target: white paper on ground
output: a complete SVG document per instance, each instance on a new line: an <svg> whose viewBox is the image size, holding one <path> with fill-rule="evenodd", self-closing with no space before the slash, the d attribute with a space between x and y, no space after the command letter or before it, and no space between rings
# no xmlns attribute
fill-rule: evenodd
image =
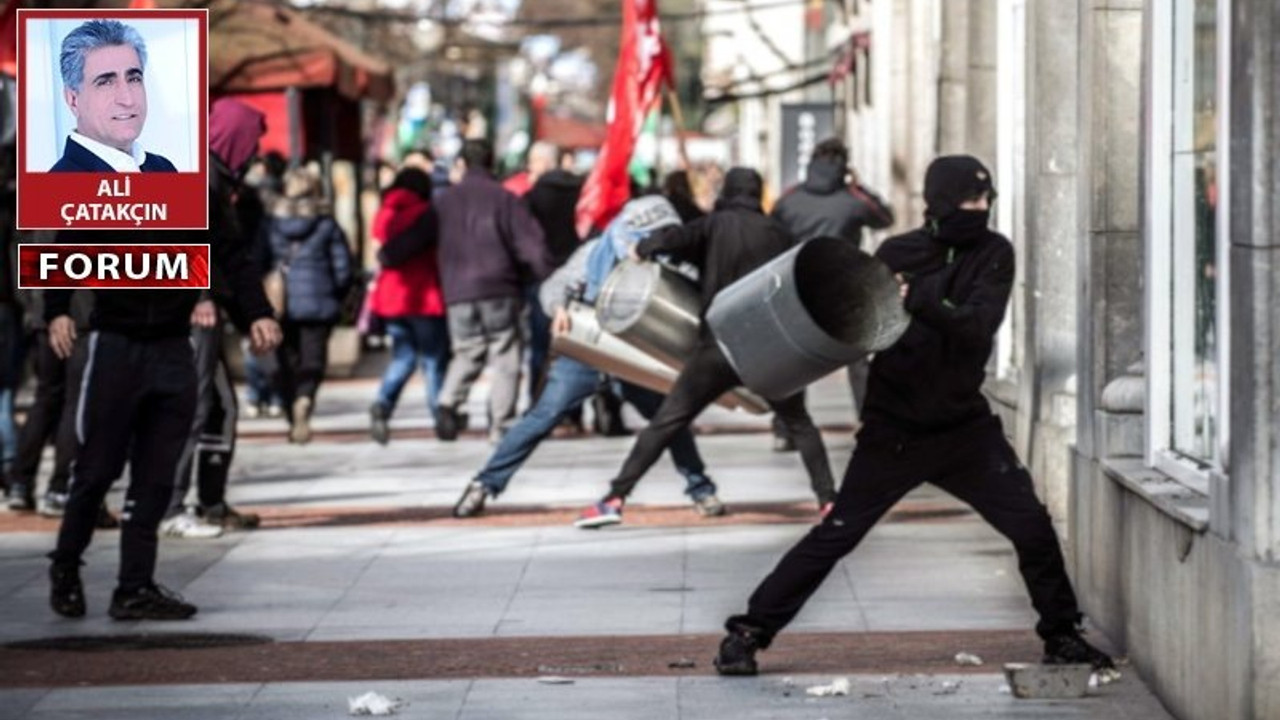
<svg viewBox="0 0 1280 720"><path fill-rule="evenodd" d="M962 666L981 666L983 663L982 659L978 656L974 654L966 652L961 652L956 654L954 659L956 664Z"/></svg>
<svg viewBox="0 0 1280 720"><path fill-rule="evenodd" d="M851 685L849 679L845 678L837 678L829 685L814 686L806 689L806 694L820 697L831 696L845 696L849 694Z"/></svg>
<svg viewBox="0 0 1280 720"><path fill-rule="evenodd" d="M349 713L354 716L386 716L394 714L396 710L405 704L401 700L388 698L375 692L371 691L358 697L348 698L349 706Z"/></svg>

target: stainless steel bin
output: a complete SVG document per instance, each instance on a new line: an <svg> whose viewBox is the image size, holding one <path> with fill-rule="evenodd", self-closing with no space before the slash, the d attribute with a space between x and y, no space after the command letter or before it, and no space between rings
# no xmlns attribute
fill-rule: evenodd
<svg viewBox="0 0 1280 720"><path fill-rule="evenodd" d="M901 336L910 321L899 297L898 285L886 265L856 248L850 241L834 238L816 238L793 248L719 292L705 316L714 336L746 386L766 399L778 400L788 397L814 381L870 353L888 348Z"/></svg>

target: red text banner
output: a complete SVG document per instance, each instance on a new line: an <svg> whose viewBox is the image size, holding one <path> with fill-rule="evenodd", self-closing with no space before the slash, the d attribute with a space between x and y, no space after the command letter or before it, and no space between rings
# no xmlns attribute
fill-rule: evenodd
<svg viewBox="0 0 1280 720"><path fill-rule="evenodd" d="M208 289L210 277L210 251L208 244L172 245L145 245L139 244L105 245L50 244L19 244L18 278L19 288L178 289Z"/></svg>
<svg viewBox="0 0 1280 720"><path fill-rule="evenodd" d="M18 226L25 229L203 229L208 227L208 190L204 175L199 173L153 173L34 173L24 175Z"/></svg>

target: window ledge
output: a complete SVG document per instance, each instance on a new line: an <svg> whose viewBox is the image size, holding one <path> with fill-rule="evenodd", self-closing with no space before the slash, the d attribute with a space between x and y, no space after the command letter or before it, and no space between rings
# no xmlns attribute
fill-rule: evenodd
<svg viewBox="0 0 1280 720"><path fill-rule="evenodd" d="M1110 458L1099 461L1104 473L1134 494L1142 498L1163 514L1199 533L1205 532L1209 525L1209 498L1207 494L1186 485L1159 471L1146 466L1141 459Z"/></svg>

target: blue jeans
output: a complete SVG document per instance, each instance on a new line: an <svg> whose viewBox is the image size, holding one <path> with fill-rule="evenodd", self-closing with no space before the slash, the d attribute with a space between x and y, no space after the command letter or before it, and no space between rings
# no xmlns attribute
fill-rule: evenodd
<svg viewBox="0 0 1280 720"><path fill-rule="evenodd" d="M580 362L562 356L556 358L550 366L545 386L535 406L507 432L484 467L476 476L476 480L484 484L492 496L501 495L510 480L536 448L552 431L562 416L592 395L600 384L601 376L599 372ZM687 482L685 493L695 500L716 492L716 486L705 473L705 466L699 454L691 432L686 428L675 436L668 448L677 469ZM646 418L651 417L663 400L663 395L623 382L622 387L624 399L632 404Z"/></svg>
<svg viewBox="0 0 1280 720"><path fill-rule="evenodd" d="M525 306L528 312L529 339L528 343L529 355L528 359L529 397L531 405L535 403L543 373L548 370L547 365L550 346L550 330L551 320L543 310L537 294L541 284L533 283L525 286L524 292Z"/></svg>
<svg viewBox="0 0 1280 720"><path fill-rule="evenodd" d="M407 316L385 320L388 334L392 339L392 358L384 373L378 395L377 402L384 407L389 415L393 412L403 389L417 367L421 367L427 387L427 404L433 415L437 409L440 390L451 358L448 325L445 316Z"/></svg>
<svg viewBox="0 0 1280 720"><path fill-rule="evenodd" d="M250 351L248 341L242 341L246 387L246 404L255 406L260 404L283 405L277 385L278 364L274 351L269 354L260 356Z"/></svg>

